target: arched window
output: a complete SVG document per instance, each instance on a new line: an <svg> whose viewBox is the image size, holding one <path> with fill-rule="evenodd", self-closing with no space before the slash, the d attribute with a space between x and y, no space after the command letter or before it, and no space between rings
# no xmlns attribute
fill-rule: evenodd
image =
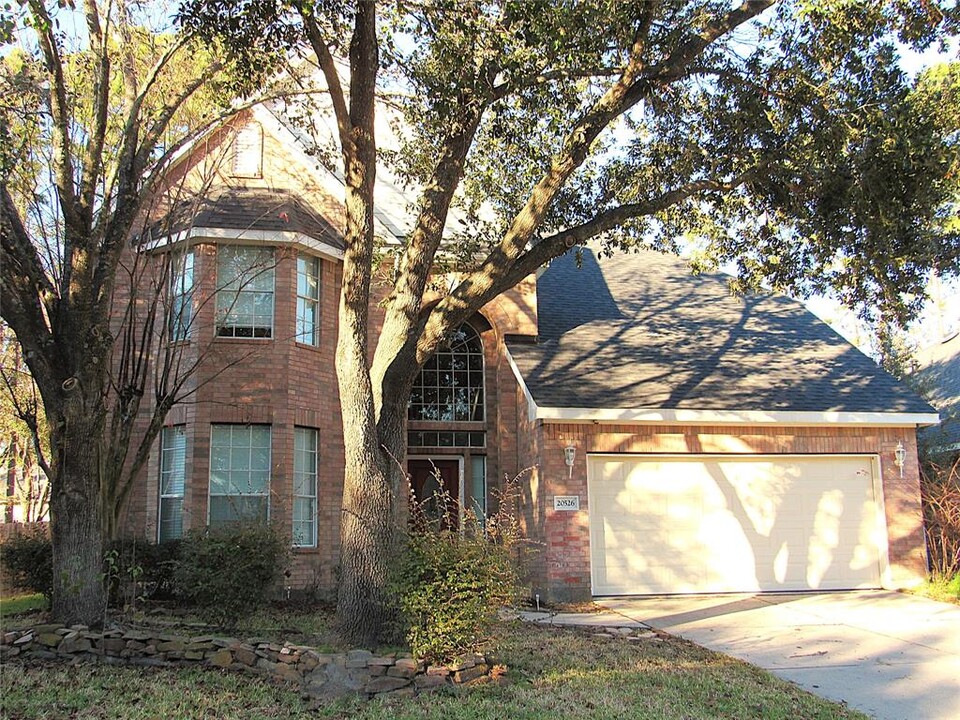
<svg viewBox="0 0 960 720"><path fill-rule="evenodd" d="M464 324L454 331L445 345L425 364L412 388L408 417L411 421L454 422L479 422L485 420L484 368L482 343L476 331L468 325Z"/></svg>

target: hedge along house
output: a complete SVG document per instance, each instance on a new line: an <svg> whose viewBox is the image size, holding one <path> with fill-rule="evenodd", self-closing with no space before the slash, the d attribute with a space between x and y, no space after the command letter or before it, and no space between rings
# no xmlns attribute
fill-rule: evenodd
<svg viewBox="0 0 960 720"><path fill-rule="evenodd" d="M692 276L684 262L647 251L600 261L585 248L579 263L572 252L479 311L420 372L410 400L406 465L417 497L428 501L440 487L482 516L491 507L502 478L520 476L526 531L542 548L532 570L533 591L548 599L584 599L592 595L835 589L898 586L916 581L926 572L916 453L916 427L938 421L935 412L796 303L778 296L731 297L722 276ZM309 153L309 144L270 110L259 106L189 151L168 178L170 187L204 188L189 204L174 203L141 249L153 258L176 252L168 337L199 362L193 397L172 410L129 507L127 525L158 541L240 518L277 522L290 531L296 551L290 586L332 589L335 579L344 459L334 358L340 276L342 184ZM377 233L387 244L403 241L407 199L385 169L378 179ZM371 304L373 339L381 316L375 297Z"/></svg>

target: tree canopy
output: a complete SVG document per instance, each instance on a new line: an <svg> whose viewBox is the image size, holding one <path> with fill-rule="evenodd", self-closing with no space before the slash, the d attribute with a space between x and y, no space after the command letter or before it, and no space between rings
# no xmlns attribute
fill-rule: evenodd
<svg viewBox="0 0 960 720"><path fill-rule="evenodd" d="M801 294L831 289L863 315L900 323L916 311L929 272L956 273L960 241L949 222L956 196L956 138L939 107L944 88L929 83L922 93L899 66L898 43L925 48L957 30L957 8L936 2L809 0L802 2L699 0L494 0L398 0L392 3L284 0L185 0L179 15L185 29L225 43L252 68L261 53L281 46L322 75L336 124L346 214L337 362L346 451L338 613L348 638L374 639L384 619L385 570L403 479L394 459L403 456L406 401L414 375L450 333L496 296L569 249L599 238L608 252L640 245L693 250L699 266L736 262L741 289L763 284ZM374 249L375 175L380 161L411 185L413 223L399 246L383 324L372 355L368 355L370 285L377 259ZM405 141L398 152L378 152L374 117L386 102L400 108ZM452 258L457 278L437 303L427 297L431 278L448 269ZM465 228L449 221L452 206L469 218Z"/></svg>

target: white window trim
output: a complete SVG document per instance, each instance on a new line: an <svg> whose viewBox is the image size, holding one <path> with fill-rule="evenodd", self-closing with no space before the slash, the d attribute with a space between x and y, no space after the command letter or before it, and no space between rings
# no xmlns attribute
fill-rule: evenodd
<svg viewBox="0 0 960 720"><path fill-rule="evenodd" d="M291 510L295 513L297 500L304 499L311 501L313 505L312 528L312 536L307 542L299 543L295 540L296 534L292 532L294 548L316 548L318 544L318 510L319 488L319 431L315 428L300 426L294 426L294 465L292 494L293 502ZM312 432L314 440L313 461L313 479L314 495L307 495L297 494L297 479L296 456L298 449L296 439L299 431ZM291 527L292 531L296 523L296 519L292 515Z"/></svg>
<svg viewBox="0 0 960 720"><path fill-rule="evenodd" d="M215 326L214 331L215 337L219 339L244 340L260 340L264 341L273 340L276 334L276 271L277 265L276 250L273 246L229 245L219 245L217 249L217 277L215 307ZM244 290L245 284L235 290L226 287L227 283L234 280L226 280L221 277L220 253L223 248L229 248L233 251L240 248L254 250L258 252L269 251L271 258L268 266L253 274L251 280L269 271L272 281L270 293L272 297L269 335L251 335L221 334L221 329L243 327L235 325L229 325L221 321L220 316L221 311L220 298L222 293L232 294L234 298L230 305L227 313L235 307L239 299L241 293L267 292L268 291Z"/></svg>
<svg viewBox="0 0 960 720"><path fill-rule="evenodd" d="M171 264L170 277L170 312L168 332L168 339L172 342L185 342L191 339L194 314L193 305L193 300L195 265L195 255L192 248L188 248L181 253L175 251L170 260ZM187 308L187 313L178 312L177 299L183 299ZM189 284L187 286L185 269L189 266L190 271Z"/></svg>
<svg viewBox="0 0 960 720"><path fill-rule="evenodd" d="M322 266L319 258L300 252L297 256L297 265L296 298L297 302L295 324L295 342L314 347L320 347L320 334L321 312L320 302L321 292L321 276ZM300 282L300 259L306 259L312 266L315 272L316 288L316 298L299 294ZM309 341L299 332L301 319L300 310L300 303L302 299L307 306L315 307L313 333L313 337Z"/></svg>
<svg viewBox="0 0 960 720"><path fill-rule="evenodd" d="M160 536L163 518L162 512L163 506L163 500L180 499L181 503L181 520L183 513L183 502L185 498L187 482L186 459L187 449L186 426L182 424L163 427L160 436L158 485L157 530L156 535L158 543L162 541ZM183 442L183 450L184 466L182 470L183 476L183 483L182 492L178 494L163 494L164 482L164 454L169 451L164 442L167 432L179 429ZM182 537L182 524L179 537Z"/></svg>

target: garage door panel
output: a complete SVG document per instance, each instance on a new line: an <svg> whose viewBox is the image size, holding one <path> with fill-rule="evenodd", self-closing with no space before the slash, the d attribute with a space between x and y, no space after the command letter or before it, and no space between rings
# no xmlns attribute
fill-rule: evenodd
<svg viewBox="0 0 960 720"><path fill-rule="evenodd" d="M874 494L871 459L866 457L691 458L644 459L638 456L590 456L589 461L589 504L594 594L717 592L854 588L879 586L879 550L882 540L881 517Z"/></svg>

